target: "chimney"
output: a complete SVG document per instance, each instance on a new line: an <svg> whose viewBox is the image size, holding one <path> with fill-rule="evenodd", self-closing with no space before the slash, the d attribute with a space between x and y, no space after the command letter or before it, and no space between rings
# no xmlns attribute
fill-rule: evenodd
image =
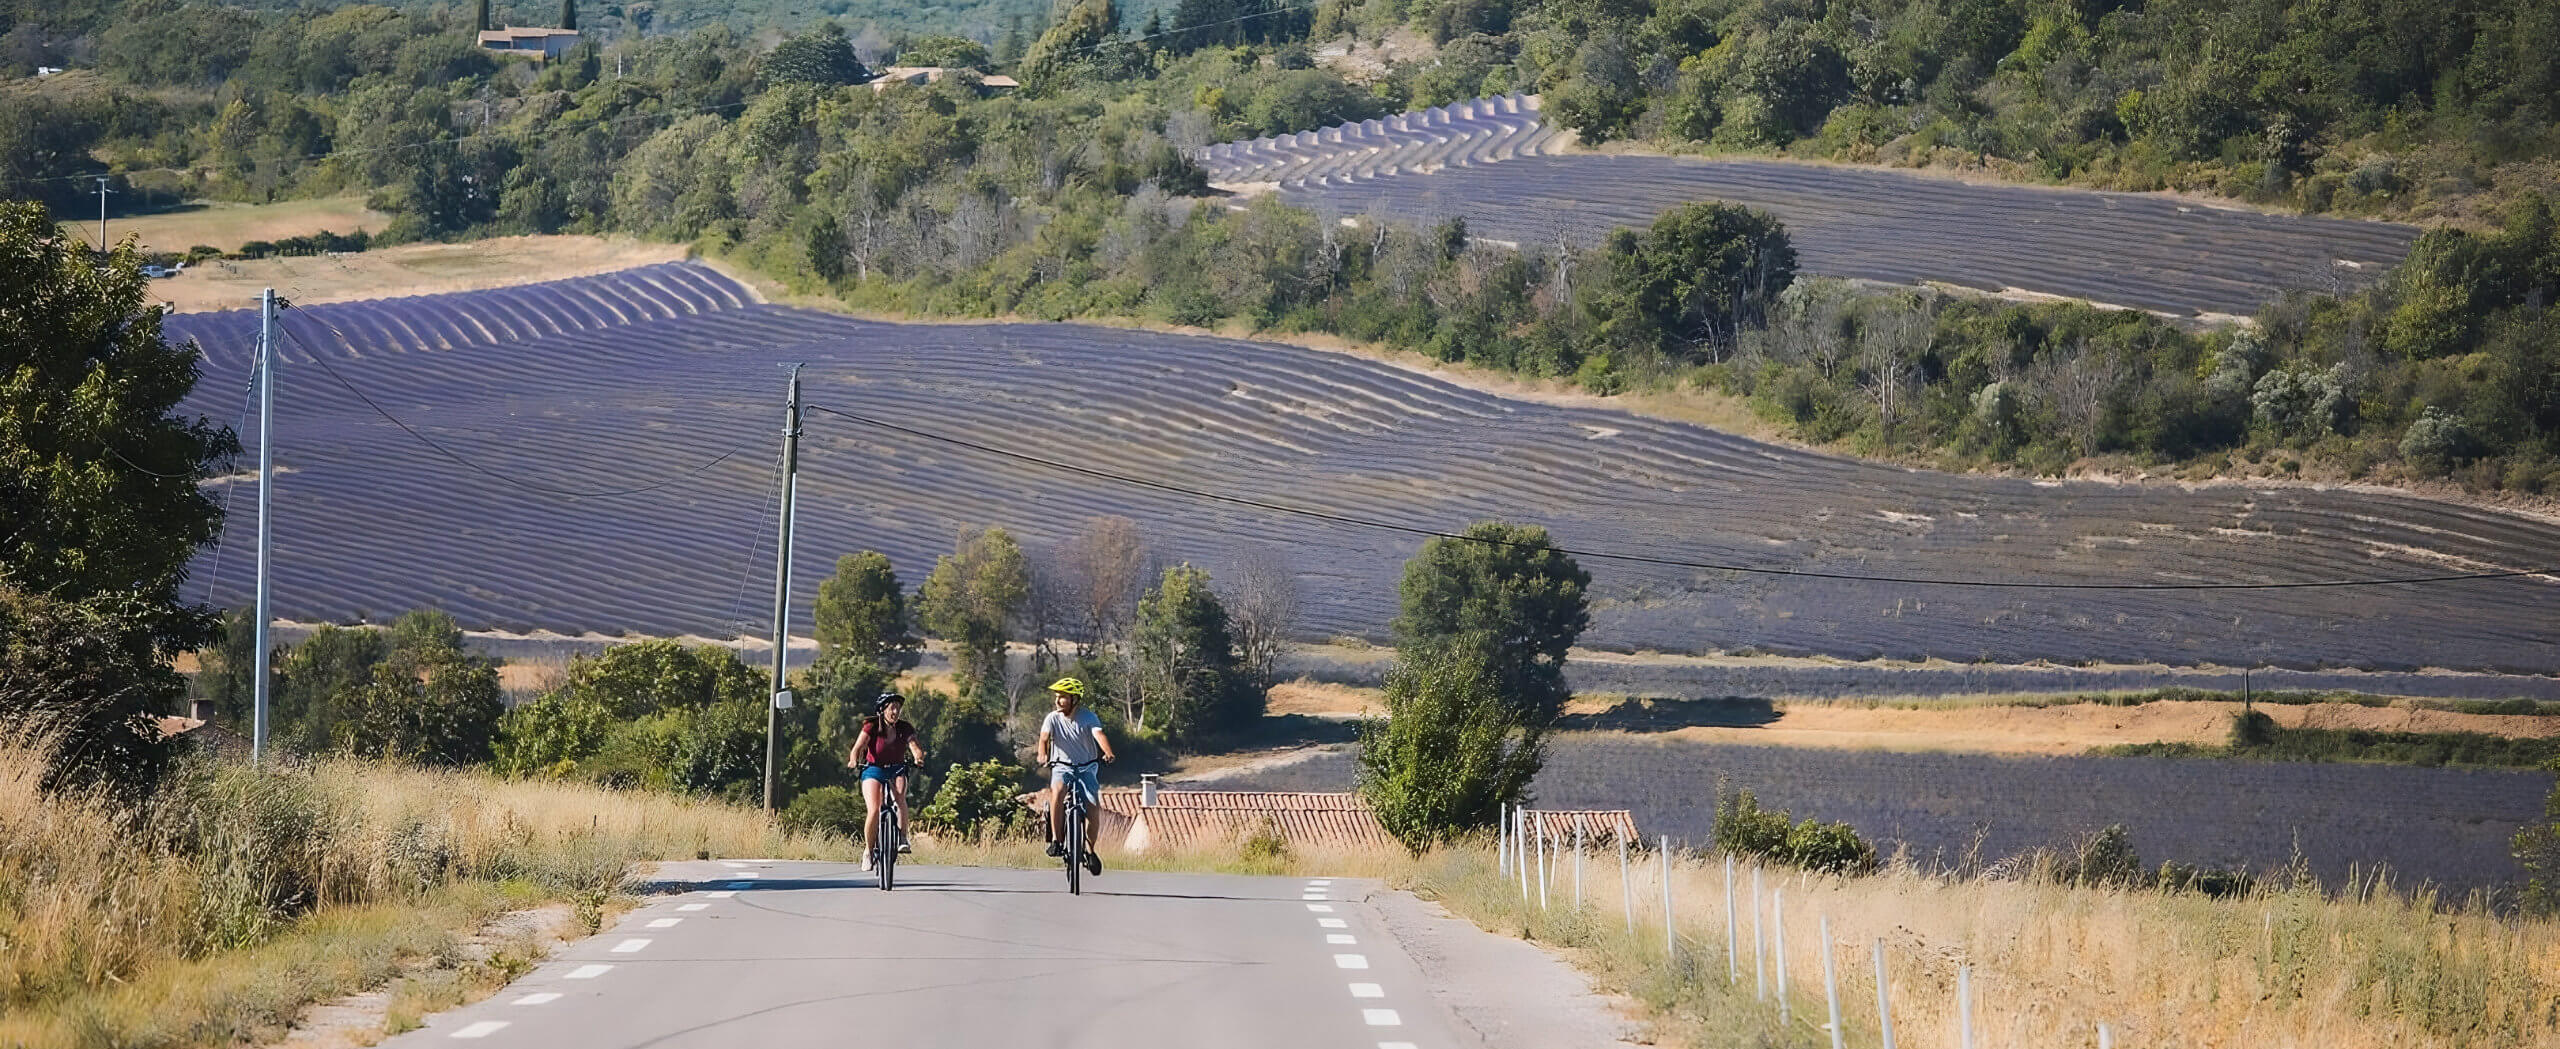
<svg viewBox="0 0 2560 1049"><path fill-rule="evenodd" d="M215 703L208 699L199 698L191 701L189 717L210 725L215 719Z"/></svg>
<svg viewBox="0 0 2560 1049"><path fill-rule="evenodd" d="M1142 807L1152 807L1157 804L1159 789L1158 773L1146 773L1141 776L1141 801Z"/></svg>

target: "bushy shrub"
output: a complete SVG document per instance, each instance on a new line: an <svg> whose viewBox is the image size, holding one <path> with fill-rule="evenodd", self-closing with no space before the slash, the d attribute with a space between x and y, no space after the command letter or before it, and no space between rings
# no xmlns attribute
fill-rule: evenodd
<svg viewBox="0 0 2560 1049"><path fill-rule="evenodd" d="M797 833L829 833L856 839L862 836L867 818L867 803L858 791L841 786L825 786L803 792L782 811L781 822L785 829Z"/></svg>
<svg viewBox="0 0 2560 1049"><path fill-rule="evenodd" d="M1873 871L1878 859L1875 847L1844 822L1825 823L1809 818L1795 823L1789 813L1762 808L1753 793L1747 790L1718 798L1715 839L1720 849L1822 873L1853 875Z"/></svg>
<svg viewBox="0 0 2560 1049"><path fill-rule="evenodd" d="M2065 857L2051 867L2050 872L2055 881L2073 885L2131 887L2144 883L2145 871L2124 824L2114 824L2082 838Z"/></svg>
<svg viewBox="0 0 2560 1049"><path fill-rule="evenodd" d="M1022 769L1009 761L992 759L971 764L954 765L934 791L930 802L914 816L917 825L932 831L964 837L975 837L993 830L1007 830L1029 813L1014 800L1023 787Z"/></svg>
<svg viewBox="0 0 2560 1049"><path fill-rule="evenodd" d="M2406 430L2399 444L2400 454L2413 470L2425 475L2441 475L2449 471L2459 460L2470 456L2475 442L2461 418L2439 407L2429 407Z"/></svg>

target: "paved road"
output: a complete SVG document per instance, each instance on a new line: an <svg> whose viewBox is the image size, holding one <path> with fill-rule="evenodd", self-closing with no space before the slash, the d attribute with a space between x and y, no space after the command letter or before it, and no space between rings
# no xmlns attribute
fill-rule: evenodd
<svg viewBox="0 0 2560 1049"><path fill-rule="evenodd" d="M1435 1001L1423 975L1366 899L1375 883L1109 871L1071 898L1058 871L913 867L901 869L899 891L884 894L850 865L796 862L670 864L661 874L685 891L658 896L601 935L579 942L491 999L429 1019L428 1026L384 1043L402 1049L448 1046L458 1040L559 1049L845 1046L1174 1049L1452 1047L1480 1044Z"/></svg>

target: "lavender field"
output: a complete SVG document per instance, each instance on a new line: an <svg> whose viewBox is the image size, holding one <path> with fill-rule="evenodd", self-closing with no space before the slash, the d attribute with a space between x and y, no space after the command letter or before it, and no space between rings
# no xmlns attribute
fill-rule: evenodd
<svg viewBox="0 0 2560 1049"><path fill-rule="evenodd" d="M1557 131L1545 124L1535 96L1509 96L1459 103L1357 124L1208 147L1197 158L1214 182L1229 186L1275 185L1284 201L1335 215L1375 214L1411 222L1463 217L1473 235L1545 251L1563 239L1592 244L1613 228L1642 226L1682 202L1717 200L1768 210L1785 222L1807 273L1898 283L1941 282L1988 291L2015 289L2178 315L2250 314L2287 291L2334 292L2367 284L2404 256L2419 230L2387 223L2266 214L2158 194L2117 193L1970 182L1875 168L1768 160L1562 153Z"/></svg>
<svg viewBox="0 0 2560 1049"><path fill-rule="evenodd" d="M2338 885L2354 870L2385 866L2404 884L2423 881L2458 892L2502 884L2519 873L2508 850L2513 834L2538 815L2555 778L2550 772L2118 757L2029 757L1742 746L1665 741L1618 733L1574 733L1553 739L1546 768L1535 783L1535 805L1544 808L1631 808L1642 832L1696 845L1713 841L1714 801L1719 789L1752 790L1763 804L1807 817L1848 822L1890 854L1898 849L1925 866L1994 861L2036 848L2067 846L2088 832L2122 822L2144 862L2171 861L2272 871L2300 857L2325 884ZM1347 751L1264 771L1186 783L1206 790L1348 790L1356 783L1356 765Z"/></svg>
<svg viewBox="0 0 2560 1049"><path fill-rule="evenodd" d="M759 634L770 587L772 470L781 422L782 361L807 361L808 400L942 433L1207 490L1447 530L1489 517L1541 523L1578 549L1781 568L2006 580L2161 582L2317 580L2540 566L2560 552L2560 527L2496 513L2392 496L2301 489L2179 488L1942 475L1800 452L1617 412L1509 401L1392 366L1293 347L1072 325L892 325L763 304L706 267L675 263L597 277L466 294L288 310L278 393L276 599L282 617L343 621L438 605L472 627L614 634ZM1804 580L1591 560L1596 599L1586 645L1619 650L1782 652L1879 657L2560 672L2560 581L2543 576L2431 586L2238 592L2036 591ZM840 552L885 549L912 585L963 526L1006 525L1036 550L1105 513L1136 518L1161 556L1226 571L1248 552L1272 551L1297 570L1308 636L1382 636L1413 536L1146 491L812 413L804 446L798 607ZM203 344L206 374L189 408L228 424L238 417L255 318L231 313L171 317L169 332ZM251 572L250 486L240 484L222 547L203 556L189 596L244 602ZM384 420L315 364L315 357L471 466L447 458ZM663 484L637 496L572 498L535 489L593 491Z"/></svg>

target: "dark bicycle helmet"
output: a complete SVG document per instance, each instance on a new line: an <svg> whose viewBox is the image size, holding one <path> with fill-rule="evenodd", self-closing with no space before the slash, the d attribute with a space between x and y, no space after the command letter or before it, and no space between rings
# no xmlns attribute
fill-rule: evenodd
<svg viewBox="0 0 2560 1049"><path fill-rule="evenodd" d="M903 696L893 691L880 693L875 700L875 712L883 712L890 704L903 702Z"/></svg>

